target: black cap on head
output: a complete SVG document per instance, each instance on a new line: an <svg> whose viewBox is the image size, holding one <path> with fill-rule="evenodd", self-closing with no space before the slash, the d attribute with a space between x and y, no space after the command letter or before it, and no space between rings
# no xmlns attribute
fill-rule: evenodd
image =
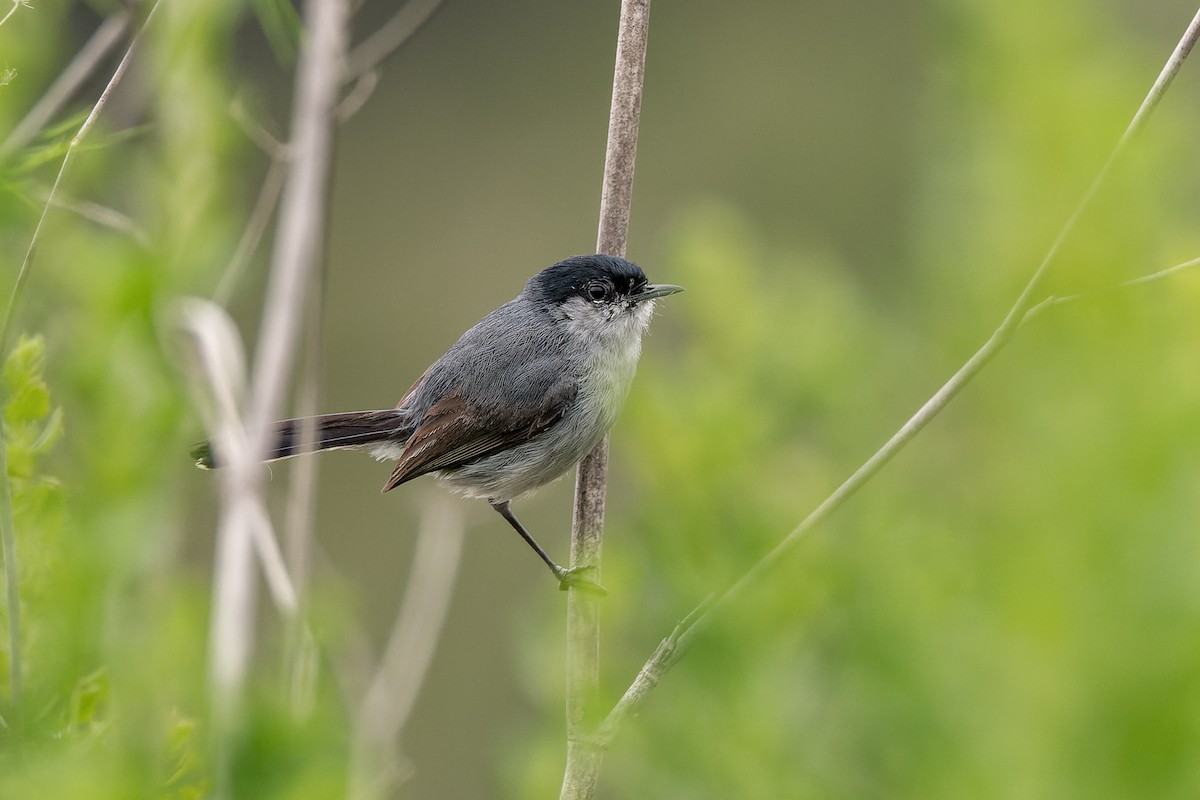
<svg viewBox="0 0 1200 800"><path fill-rule="evenodd" d="M619 295L630 295L648 282L641 268L629 261L618 257L602 255L582 255L566 259L542 271L530 279L526 286L526 292L535 293L550 302L561 303L574 296L584 296L589 282L597 280L608 280Z"/></svg>

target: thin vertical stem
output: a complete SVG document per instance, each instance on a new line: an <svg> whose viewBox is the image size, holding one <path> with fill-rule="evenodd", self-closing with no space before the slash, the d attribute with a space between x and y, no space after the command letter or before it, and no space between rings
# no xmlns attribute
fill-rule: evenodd
<svg viewBox="0 0 1200 800"><path fill-rule="evenodd" d="M650 0L622 0L597 244L598 253L625 256L644 73ZM600 617L599 598L592 593L571 589L568 603L566 698L567 761L560 798L593 798L604 751L591 744L590 732L597 719L599 668ZM599 578L608 456L607 436L578 466L572 532L571 567L592 567Z"/></svg>
<svg viewBox="0 0 1200 800"><path fill-rule="evenodd" d="M309 0L305 9L305 41L298 67L292 121L289 172L283 191L262 326L246 416L249 446L231 455L223 487L223 510L217 545L210 652L210 675L215 729L220 739L217 796L231 793L229 755L225 738L239 716L241 691L253 641L254 572L250 567L252 556L249 519L259 506L262 482L258 456L267 448L271 420L276 417L290 379L310 277L324 254L328 185L332 156L334 116L344 63L349 12L346 0Z"/></svg>

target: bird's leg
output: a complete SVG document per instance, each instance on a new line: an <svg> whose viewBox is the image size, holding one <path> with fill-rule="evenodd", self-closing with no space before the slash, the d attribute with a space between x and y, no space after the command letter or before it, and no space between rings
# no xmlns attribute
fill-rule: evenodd
<svg viewBox="0 0 1200 800"><path fill-rule="evenodd" d="M560 590L564 591L572 587L590 591L603 595L608 593L601 585L583 575L584 573L594 571L595 567L585 567L573 569L566 569L555 562L538 543L510 510L508 501L498 502L489 501L494 509L512 526L546 564L559 581Z"/></svg>

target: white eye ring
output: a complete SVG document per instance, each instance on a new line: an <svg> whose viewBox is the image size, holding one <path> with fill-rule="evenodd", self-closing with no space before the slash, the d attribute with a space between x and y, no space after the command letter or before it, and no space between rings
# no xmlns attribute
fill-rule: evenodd
<svg viewBox="0 0 1200 800"><path fill-rule="evenodd" d="M601 302L608 296L608 290L602 281L592 281L587 285L586 290L588 297L594 302Z"/></svg>

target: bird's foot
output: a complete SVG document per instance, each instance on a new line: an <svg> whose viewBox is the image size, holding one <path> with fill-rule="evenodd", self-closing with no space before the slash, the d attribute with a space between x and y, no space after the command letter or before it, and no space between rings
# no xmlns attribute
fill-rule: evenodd
<svg viewBox="0 0 1200 800"><path fill-rule="evenodd" d="M586 576L598 573L598 568L594 566L583 566L572 569L557 568L554 572L559 581L559 590L564 591L573 588L592 593L598 596L604 596L608 594L607 590L597 582Z"/></svg>

